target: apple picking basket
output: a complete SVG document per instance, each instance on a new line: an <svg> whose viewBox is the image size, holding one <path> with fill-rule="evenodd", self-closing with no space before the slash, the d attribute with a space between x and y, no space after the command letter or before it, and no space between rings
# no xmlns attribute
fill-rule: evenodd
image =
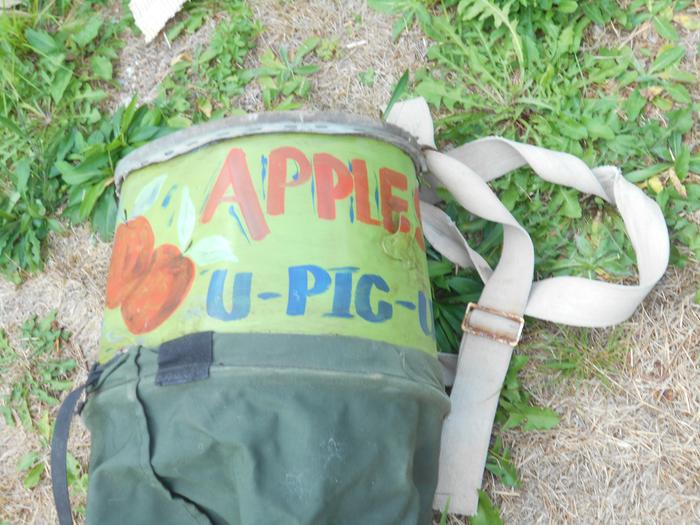
<svg viewBox="0 0 700 525"><path fill-rule="evenodd" d="M115 177L120 199L108 282L99 363L87 387L88 399L82 414L92 436L87 524L159 523L244 524L428 524L436 484L442 422L449 408L436 351L430 287L418 201L418 176L424 169L423 153L413 138L397 126L331 113L278 113L226 119L173 133L131 153L118 164Z"/></svg>
<svg viewBox="0 0 700 525"><path fill-rule="evenodd" d="M72 414L81 412L92 438L86 518L88 525L154 524L249 525L429 525L433 509L475 515L501 389L514 348L521 337L525 316L577 326L609 326L628 319L664 273L669 257L668 231L659 205L613 166L590 168L575 156L497 137L478 139L441 154L435 146L433 121L424 98L395 103L385 123L334 113L275 113L225 119L176 132L130 153L116 166L115 179L119 202L99 355L86 383L67 395L58 412L51 447L51 474L59 525L72 524L66 456ZM534 281L535 253L531 237L489 187L489 182L527 165L544 180L594 195L619 211L637 258L640 282L621 284L574 276L556 276ZM474 268L485 284L478 302L466 306L458 356L437 354L424 232L433 248L458 267ZM503 246L495 269L469 245L456 223L436 203L438 185L472 215L503 225ZM423 202L419 200L419 177L426 180Z"/></svg>

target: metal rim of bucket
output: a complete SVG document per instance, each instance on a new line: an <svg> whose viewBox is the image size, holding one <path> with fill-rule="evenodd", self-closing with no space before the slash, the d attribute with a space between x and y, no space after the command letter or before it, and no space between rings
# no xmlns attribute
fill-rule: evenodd
<svg viewBox="0 0 700 525"><path fill-rule="evenodd" d="M335 112L302 112L259 113L227 118L193 126L173 133L140 147L120 160L116 166L114 178L117 191L129 173L152 164L163 162L213 143L234 138L256 135L282 133L305 133L329 135L342 135L363 136L378 139L398 147L411 157L418 173L426 172L426 163L421 148L413 136L393 125L350 114Z"/></svg>

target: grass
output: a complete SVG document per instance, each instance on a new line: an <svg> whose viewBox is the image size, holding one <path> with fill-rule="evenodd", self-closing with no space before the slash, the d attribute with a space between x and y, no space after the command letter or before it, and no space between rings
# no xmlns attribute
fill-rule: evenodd
<svg viewBox="0 0 700 525"><path fill-rule="evenodd" d="M308 97L311 87L309 76L320 70L319 66L315 64L305 64L305 59L314 51L321 53L321 41L317 36L306 39L292 54L285 47L281 47L276 53L269 49L264 52L260 58L261 67L247 71L244 77L250 80L256 77L262 90L262 99L266 109L283 110L297 109L301 106L300 101Z"/></svg>
<svg viewBox="0 0 700 525"><path fill-rule="evenodd" d="M232 102L252 77L244 77L243 60L254 44L259 28L244 2L190 1L181 22L170 29L170 38L174 40L181 34L198 29L207 13L214 10L224 13L228 19L218 26L208 47L194 57L181 57L168 77L161 83L155 108L142 108L133 104L111 115L105 113L107 90L114 87L113 70L124 31L132 22L127 16L115 22L106 17L106 1L91 0L80 3L54 2L29 5L26 10L3 11L0 18L0 138L5 146L0 149L0 273L17 284L28 275L43 268L48 232L61 230L60 216L74 223L89 220L104 240L112 237L116 207L111 178L116 162L132 149L169 131L211 118L217 118L237 111Z"/></svg>
<svg viewBox="0 0 700 525"><path fill-rule="evenodd" d="M245 86L250 80L249 73L243 66L244 60L254 46L261 27L253 19L250 10L242 0L230 1L193 1L185 4L185 11L180 20L168 30L167 35L172 42L186 33L191 33L200 28L206 18L212 13L223 14L224 20L218 24L206 49L199 49L197 53L186 53L179 56L168 75L159 85L155 106L176 121L171 123L180 127L210 119L219 118L240 112L234 101L242 94Z"/></svg>
<svg viewBox="0 0 700 525"><path fill-rule="evenodd" d="M28 273L42 269L45 255L45 242L49 232L62 229L56 217L65 197L65 190L55 163L64 159L69 147L66 140L71 130L87 130L104 118L102 104L107 96L106 89L112 78L113 63L120 45L118 35L125 22L113 23L103 16L101 3L91 0L71 6L62 3L33 3L17 14L5 11L0 17L0 139L4 145L0 150L0 272L16 283Z"/></svg>
<svg viewBox="0 0 700 525"><path fill-rule="evenodd" d="M5 333L0 332L0 380L8 392L0 400L0 412L8 426L21 426L26 431L38 437L38 447L26 453L19 459L16 470L23 473L23 484L26 489L34 489L47 474L49 445L53 422L52 409L58 406L60 400L72 387L77 368L76 360L67 357L64 349L71 335L57 323L55 310L43 317L33 316L26 320L21 328L21 348L13 348ZM71 469L75 483L84 485L79 465L73 458Z"/></svg>
<svg viewBox="0 0 700 525"><path fill-rule="evenodd" d="M433 42L428 52L429 67L414 72L411 93L425 97L438 117L435 124L439 146L457 145L487 135L497 135L579 155L590 165L618 164L627 178L644 188L663 210L672 238L672 263L681 266L700 259L700 231L692 216L700 207L700 152L691 150L692 128L700 107L690 92L698 77L683 66L686 49L680 44L680 32L698 30L699 19L690 2L666 0L656 2L632 1L625 8L612 1L468 0L452 1L388 0L369 2L378 9L399 15L394 36L416 23ZM634 254L620 218L603 200L583 196L574 190L553 186L523 168L491 184L511 212L531 234L535 247L537 277L576 275L617 282L635 278ZM531 349L539 359L546 348L545 365L567 377L597 377L606 382L606 371L621 364L626 353L619 330L612 332L603 350L590 353L591 330L566 328L554 333L541 330L543 337ZM459 327L466 302L478 299L482 286L476 274L457 270L435 252L429 251L430 272L435 298L436 333L439 349L448 352L458 347L461 334ZM559 418L550 410L533 406L516 373L528 362L528 355L515 354L501 396L494 434L517 425L521 430L545 429L557 424ZM446 210L477 249L493 266L499 259L503 228L468 215L445 193ZM631 33L645 24L652 24L660 42L655 46L631 48L622 38L592 44L592 35L611 27ZM488 469L506 486L517 484L517 474L506 449L497 437L489 454ZM489 519L479 514L471 523L500 523L497 513ZM480 508L486 508L488 495L481 495Z"/></svg>
<svg viewBox="0 0 700 525"><path fill-rule="evenodd" d="M597 332L582 328L561 326L554 330L550 327L542 326L540 330L535 326L534 331L537 335L529 340L525 345L520 345L523 351L535 357L543 367L559 372L566 379L586 380L596 378L608 386L612 386L608 377L608 373L618 370L624 366L629 344L626 339L624 330L620 327L614 327L603 333Z"/></svg>

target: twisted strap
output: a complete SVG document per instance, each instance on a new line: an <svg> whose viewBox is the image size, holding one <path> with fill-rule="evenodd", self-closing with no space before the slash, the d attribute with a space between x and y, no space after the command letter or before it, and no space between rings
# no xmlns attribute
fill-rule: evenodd
<svg viewBox="0 0 700 525"><path fill-rule="evenodd" d="M571 155L495 137L470 142L445 154L435 151L432 120L425 99L419 98L395 105L387 120L413 134L425 149L428 169L435 181L450 191L457 201L472 214L503 225L503 246L500 260L494 270L468 244L452 220L441 209L421 201L421 213L425 235L435 249L460 267L474 267L484 282L484 289L477 305L469 305L463 325L464 332L457 360L441 355L441 362L447 366L446 378L454 380L451 396L452 408L443 428L438 483L434 505L435 509L443 509L448 499L451 512L471 515L475 513L494 419L501 389L513 348L520 338L523 315L575 326L607 326L622 322L630 316L664 273L669 258L669 237L663 216L657 204L622 176L617 168L607 166L589 169L583 161ZM528 164L537 175L548 181L598 196L615 206L623 219L637 258L640 284L628 286L576 277L556 277L533 282L534 253L532 240L486 183Z"/></svg>

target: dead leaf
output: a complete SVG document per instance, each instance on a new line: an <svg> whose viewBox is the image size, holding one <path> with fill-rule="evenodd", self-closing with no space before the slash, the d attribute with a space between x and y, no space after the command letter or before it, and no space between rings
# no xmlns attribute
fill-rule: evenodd
<svg viewBox="0 0 700 525"><path fill-rule="evenodd" d="M174 57L173 58L170 63L170 66L173 66L179 62L183 61L187 62L191 62L192 61L192 57L190 53L188 52L184 52L179 54Z"/></svg>
<svg viewBox="0 0 700 525"><path fill-rule="evenodd" d="M669 401L669 402L674 400L675 396L675 394L673 390L669 388L663 390L662 394L661 394L664 400Z"/></svg>
<svg viewBox="0 0 700 525"><path fill-rule="evenodd" d="M654 192L658 194L659 193L663 190L663 184L658 176L653 176L647 180L647 184Z"/></svg>
<svg viewBox="0 0 700 525"><path fill-rule="evenodd" d="M685 199L687 198L687 191L685 187L680 180L677 175L674 168L670 168L667 173L668 177L676 191Z"/></svg>
<svg viewBox="0 0 700 525"><path fill-rule="evenodd" d="M700 17L684 13L680 13L673 17L673 20L687 30L692 31L700 30Z"/></svg>

